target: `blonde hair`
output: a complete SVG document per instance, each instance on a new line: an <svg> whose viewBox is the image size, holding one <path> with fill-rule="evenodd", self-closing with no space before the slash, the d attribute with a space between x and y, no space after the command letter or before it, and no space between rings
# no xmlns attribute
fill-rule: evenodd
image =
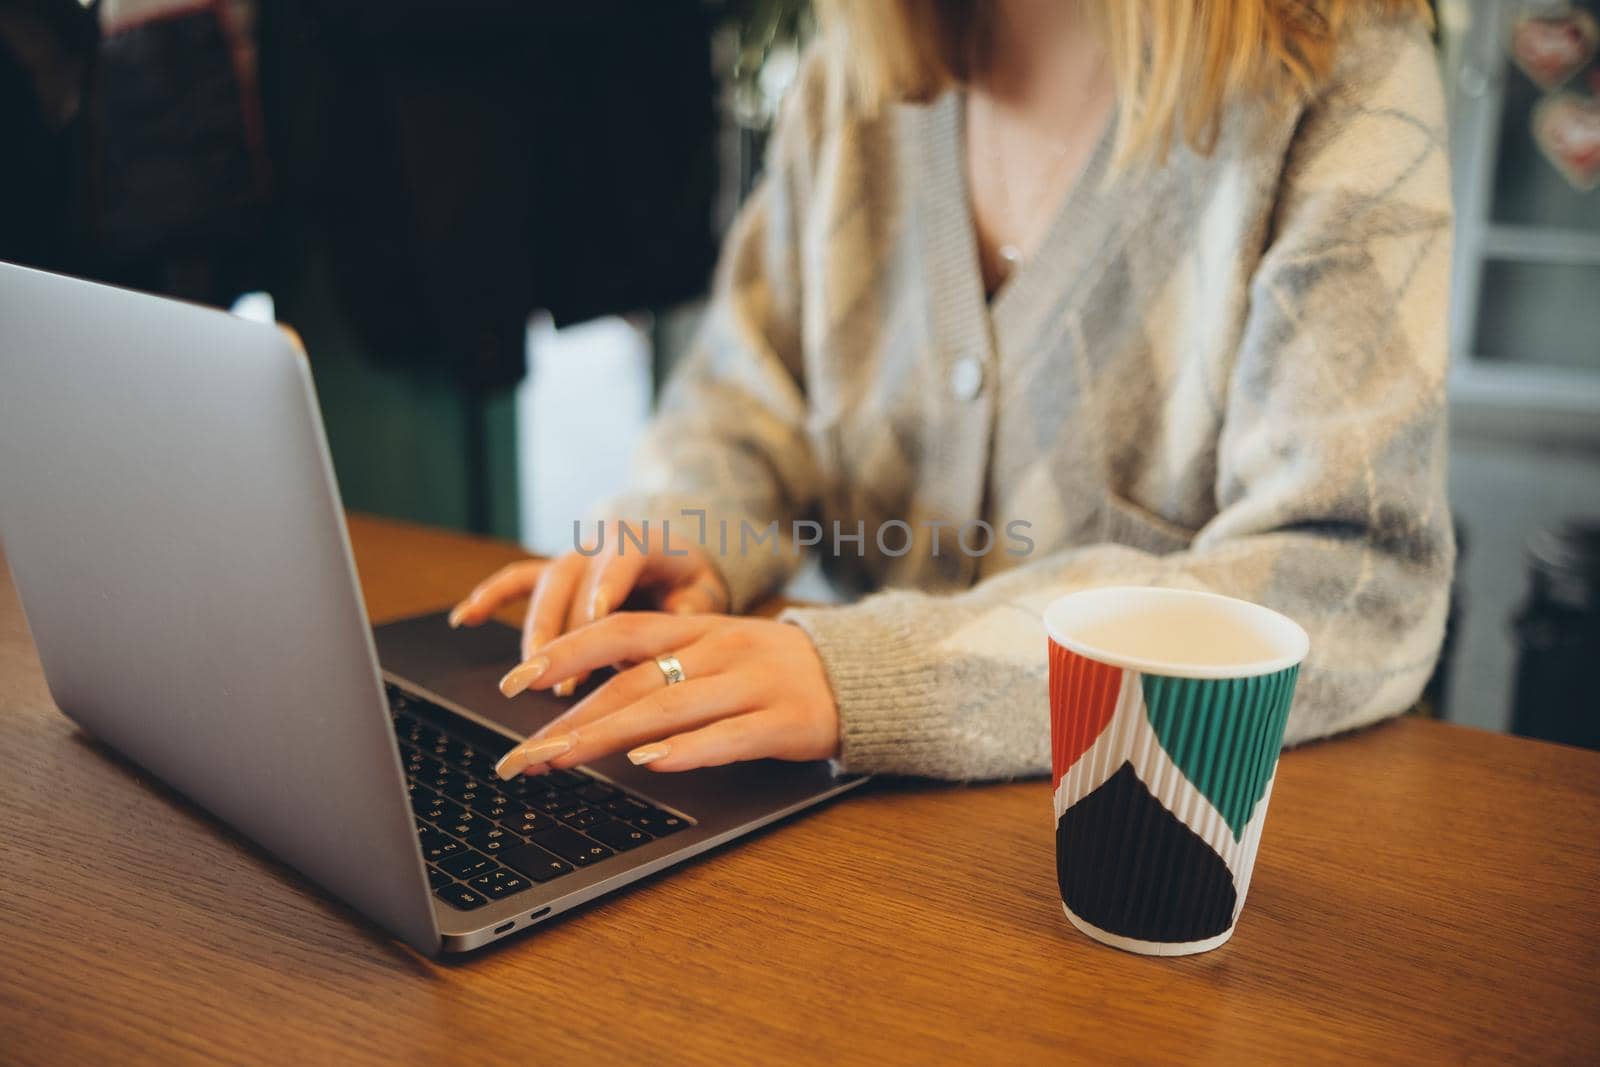
<svg viewBox="0 0 1600 1067"><path fill-rule="evenodd" d="M1119 166L1137 158L1161 161L1178 138L1201 154L1214 148L1225 107L1238 96L1252 96L1270 103L1311 93L1332 68L1337 39L1345 26L1361 15L1414 15L1430 26L1433 18L1427 0L1077 0L1102 37L1117 86L1118 108L1114 156ZM824 27L859 106L869 113L892 101L925 101L950 86L968 82L980 57L996 0L817 0Z"/></svg>

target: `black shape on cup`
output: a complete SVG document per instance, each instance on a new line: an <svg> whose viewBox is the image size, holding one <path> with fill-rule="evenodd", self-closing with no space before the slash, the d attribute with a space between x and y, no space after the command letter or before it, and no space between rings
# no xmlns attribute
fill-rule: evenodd
<svg viewBox="0 0 1600 1067"><path fill-rule="evenodd" d="M1137 777L1131 765L1125 762L1118 771L1062 815L1057 826L1058 880L1063 901L1075 916L1109 933L1142 941L1178 943L1207 939L1224 933L1231 925L1237 899L1232 873L1223 860L1208 844L1162 806Z"/></svg>

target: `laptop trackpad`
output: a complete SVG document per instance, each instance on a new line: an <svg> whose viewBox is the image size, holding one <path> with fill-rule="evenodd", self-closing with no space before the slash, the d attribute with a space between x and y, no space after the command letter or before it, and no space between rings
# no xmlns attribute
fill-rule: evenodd
<svg viewBox="0 0 1600 1067"><path fill-rule="evenodd" d="M519 661L520 635L515 629L493 621L478 627L450 629L445 612L394 621L374 628L379 664L387 671L460 704L486 720L500 724L520 738L529 735L571 704L542 692L525 693L508 701L498 690L499 679Z"/></svg>
<svg viewBox="0 0 1600 1067"><path fill-rule="evenodd" d="M483 719L500 724L519 738L533 732L572 704L573 699L557 699L543 692L523 694L509 700L499 694L498 681L518 660L520 636L515 629L493 621L477 628L449 629L445 612L391 622L374 628L378 659L383 669L468 709ZM632 766L620 752L591 764L595 770L645 795L698 816L711 808L736 822L740 812L747 816L783 808L838 788L844 780L836 777L826 762L804 764L762 760L679 774L661 774Z"/></svg>

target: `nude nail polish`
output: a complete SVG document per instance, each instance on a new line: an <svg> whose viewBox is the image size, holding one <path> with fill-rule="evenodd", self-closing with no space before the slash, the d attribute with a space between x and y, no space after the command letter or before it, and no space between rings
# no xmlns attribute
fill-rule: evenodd
<svg viewBox="0 0 1600 1067"><path fill-rule="evenodd" d="M448 615L448 624L452 629L459 628L462 623L468 607L466 603L462 603L455 606Z"/></svg>
<svg viewBox="0 0 1600 1067"><path fill-rule="evenodd" d="M608 614L610 607L609 600L602 591L597 590L591 598L589 614L590 621L595 621Z"/></svg>
<svg viewBox="0 0 1600 1067"><path fill-rule="evenodd" d="M495 771L500 778L507 780L515 777L531 766L544 763L571 750L574 743L568 735L527 742L508 753L496 764Z"/></svg>
<svg viewBox="0 0 1600 1067"><path fill-rule="evenodd" d="M545 672L549 665L548 659L544 657L536 657L514 668L505 675L498 684L503 696L512 697L524 691Z"/></svg>
<svg viewBox="0 0 1600 1067"><path fill-rule="evenodd" d="M576 680L569 679L554 686L551 692L558 697L567 697L572 695L576 688Z"/></svg>
<svg viewBox="0 0 1600 1067"><path fill-rule="evenodd" d="M634 765L644 765L655 761L669 754L670 748L667 744L657 743L639 747L627 753L628 758Z"/></svg>
<svg viewBox="0 0 1600 1067"><path fill-rule="evenodd" d="M520 775L531 765L520 747L510 751L500 758L494 769L495 773L500 779L508 781Z"/></svg>

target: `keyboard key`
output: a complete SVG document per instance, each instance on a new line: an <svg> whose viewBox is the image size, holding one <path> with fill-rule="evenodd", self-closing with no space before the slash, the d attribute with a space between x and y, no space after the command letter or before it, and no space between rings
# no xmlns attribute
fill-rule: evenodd
<svg viewBox="0 0 1600 1067"><path fill-rule="evenodd" d="M688 825L682 818L657 810L653 810L648 814L635 817L630 819L633 825L648 832L654 836L658 837L675 832L684 828Z"/></svg>
<svg viewBox="0 0 1600 1067"><path fill-rule="evenodd" d="M482 906L488 901L485 897L468 886L456 884L436 890L435 895L440 899L460 910L472 910Z"/></svg>
<svg viewBox="0 0 1600 1067"><path fill-rule="evenodd" d="M497 760L483 755L480 755L469 761L458 761L456 765L460 767L467 773L479 781L492 783L496 777L494 769Z"/></svg>
<svg viewBox="0 0 1600 1067"><path fill-rule="evenodd" d="M434 823L442 824L458 819L464 814L464 810L458 805L448 800L436 797L433 803L416 812L417 816Z"/></svg>
<svg viewBox="0 0 1600 1067"><path fill-rule="evenodd" d="M498 899L531 888L531 882L526 878L503 868L498 868L470 880L472 887L492 899Z"/></svg>
<svg viewBox="0 0 1600 1067"><path fill-rule="evenodd" d="M440 801L440 797L424 786L414 784L410 791L410 800L413 813L419 817L427 817L425 813L433 809Z"/></svg>
<svg viewBox="0 0 1600 1067"><path fill-rule="evenodd" d="M620 822L609 821L589 827L585 832L593 838L619 851L624 851L638 846L652 840L651 834Z"/></svg>
<svg viewBox="0 0 1600 1067"><path fill-rule="evenodd" d="M471 838L470 843L473 847L485 853L493 855L523 843L524 838L499 827L494 827Z"/></svg>
<svg viewBox="0 0 1600 1067"><path fill-rule="evenodd" d="M484 788L477 791L469 801L469 805L475 810L487 813L488 809L496 807L506 808L510 806L512 800L503 793L491 788Z"/></svg>
<svg viewBox="0 0 1600 1067"><path fill-rule="evenodd" d="M476 809L491 802L494 798L504 796L489 788L475 783L471 786L465 786L456 799L464 805Z"/></svg>
<svg viewBox="0 0 1600 1067"><path fill-rule="evenodd" d="M500 825L508 829L513 833L525 836L557 825L552 817L533 810L524 808L514 810L507 816L497 821Z"/></svg>
<svg viewBox="0 0 1600 1067"><path fill-rule="evenodd" d="M447 768L450 779L446 784L436 787L441 794L460 803L465 803L463 797L470 793L475 793L480 787L475 780L456 770Z"/></svg>
<svg viewBox="0 0 1600 1067"><path fill-rule="evenodd" d="M564 827L555 827L531 835L532 841L578 866L588 865L613 855L611 849Z"/></svg>
<svg viewBox="0 0 1600 1067"><path fill-rule="evenodd" d="M549 787L562 790L572 790L586 785L594 781L590 777L565 769L552 769L537 778Z"/></svg>
<svg viewBox="0 0 1600 1067"><path fill-rule="evenodd" d="M547 813L561 819L567 819L586 809L585 805L575 797L572 797L569 803L555 809Z"/></svg>
<svg viewBox="0 0 1600 1067"><path fill-rule="evenodd" d="M603 810L622 819L630 820L639 815L649 813L652 809L636 800L630 797L623 796L609 801L602 805Z"/></svg>
<svg viewBox="0 0 1600 1067"><path fill-rule="evenodd" d="M405 767L409 777L432 788L431 781L448 771L442 765L424 756L418 754L415 759L408 757Z"/></svg>
<svg viewBox="0 0 1600 1067"><path fill-rule="evenodd" d="M459 746L452 759L456 765L468 770L473 777L492 786L498 781L493 769L499 758L499 754L494 754L481 750L470 750ZM471 752L471 755L465 755L466 752Z"/></svg>
<svg viewBox="0 0 1600 1067"><path fill-rule="evenodd" d="M509 798L501 797L498 802L494 801L486 801L480 806L476 806L474 810L492 821L503 822L512 818L521 811L520 806L514 804Z"/></svg>
<svg viewBox="0 0 1600 1067"><path fill-rule="evenodd" d="M602 803L618 796L619 792L615 787L596 781L573 790L577 796L592 803Z"/></svg>
<svg viewBox="0 0 1600 1067"><path fill-rule="evenodd" d="M494 861L480 853L468 850L463 851L444 860L439 864L440 868L457 878L471 878L494 868Z"/></svg>
<svg viewBox="0 0 1600 1067"><path fill-rule="evenodd" d="M457 740L449 750L448 758L451 762L461 765L469 765L482 762L485 755L471 745Z"/></svg>
<svg viewBox="0 0 1600 1067"><path fill-rule="evenodd" d="M453 818L438 822L438 828L455 837L466 838L494 829L495 823L470 811L464 811Z"/></svg>
<svg viewBox="0 0 1600 1067"><path fill-rule="evenodd" d="M445 768L435 773L422 772L417 775L417 779L429 787L448 797L461 788L463 777L457 772Z"/></svg>
<svg viewBox="0 0 1600 1067"><path fill-rule="evenodd" d="M430 886L430 888L436 890L450 884L452 880L451 876L443 871L430 865L427 870Z"/></svg>
<svg viewBox="0 0 1600 1067"><path fill-rule="evenodd" d="M525 800L530 794L547 790L549 786L540 784L543 778L518 775L509 780L498 783L498 788L513 798L519 800Z"/></svg>
<svg viewBox="0 0 1600 1067"><path fill-rule="evenodd" d="M572 866L548 852L534 845L529 844L508 849L499 855L500 862L525 875L535 882L545 882L571 871Z"/></svg>
<svg viewBox="0 0 1600 1067"><path fill-rule="evenodd" d="M592 808L580 808L565 814L560 817L563 822L572 827L582 830L601 822L609 821L608 816L599 810Z"/></svg>
<svg viewBox="0 0 1600 1067"><path fill-rule="evenodd" d="M424 858L432 864L465 850L465 845L436 830L425 830L420 835L420 843Z"/></svg>
<svg viewBox="0 0 1600 1067"><path fill-rule="evenodd" d="M523 799L524 803L539 810L551 813L561 809L571 808L579 804L571 795L555 790L545 790L540 792L527 794Z"/></svg>

